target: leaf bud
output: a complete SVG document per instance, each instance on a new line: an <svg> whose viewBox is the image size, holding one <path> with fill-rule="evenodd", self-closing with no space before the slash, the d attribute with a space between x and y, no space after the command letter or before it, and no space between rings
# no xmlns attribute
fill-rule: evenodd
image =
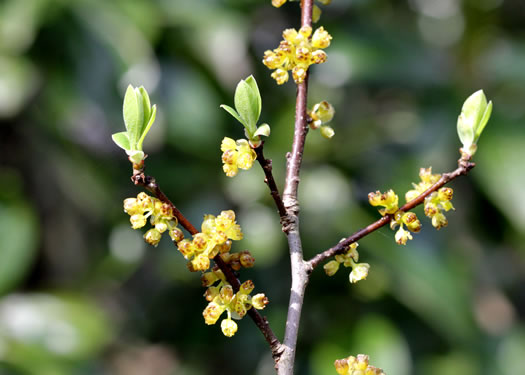
<svg viewBox="0 0 525 375"><path fill-rule="evenodd" d="M458 135L462 144L462 154L469 158L475 153L477 148L476 144L491 115L492 109L492 101L488 102L482 90L479 90L467 98L463 105L460 116L458 117L457 128Z"/></svg>

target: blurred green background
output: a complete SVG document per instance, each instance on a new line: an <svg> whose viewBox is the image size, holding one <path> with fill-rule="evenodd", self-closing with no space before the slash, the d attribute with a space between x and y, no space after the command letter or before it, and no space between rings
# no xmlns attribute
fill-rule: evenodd
<svg viewBox="0 0 525 375"><path fill-rule="evenodd" d="M132 231L121 202L141 191L130 184L130 166L123 152L112 143L110 134L124 129L120 110L126 85L144 85L159 108L157 121L145 144L148 174L155 175L165 192L194 223L199 224L204 214L234 208L246 237L234 250L250 249L257 259L256 268L242 272L242 279L254 279L257 292L265 291L271 302L265 311L276 333L282 338L290 281L286 243L259 167L227 179L222 172L219 147L222 137L242 138L242 128L218 106L232 103L236 82L254 73L263 95L262 120L273 127L264 150L273 161L276 177L282 187L285 153L290 149L296 88L290 83L278 88L261 62L263 51L277 47L282 29L299 26L299 3L288 3L276 10L268 0L1 0L0 5L0 349L0 373L49 375L84 374L146 375L273 374L273 365L266 342L248 318L241 321L235 338L224 338L218 326L205 326L201 313L206 305L198 275L187 272L184 259L165 237L157 248L147 247L141 240L142 231ZM481 87L494 102L494 114L480 141L472 174L453 181L455 212L448 213L449 226L436 232L418 208L424 229L405 247L396 245L388 227L360 241L361 260L372 264L368 281L350 286L347 268L328 279L320 268L314 272L307 291L297 355L297 375L334 375L333 360L365 352L390 375L520 374L525 372L525 193L525 3L521 0L336 0L324 9L320 23L334 36L326 64L312 68L309 105L326 99L336 107L335 137L328 142L317 132L309 133L300 189L305 253L308 258L379 217L367 202L367 192L393 188L402 196L418 178L418 168L432 166L437 173L454 169L459 155L455 121L465 98Z"/></svg>

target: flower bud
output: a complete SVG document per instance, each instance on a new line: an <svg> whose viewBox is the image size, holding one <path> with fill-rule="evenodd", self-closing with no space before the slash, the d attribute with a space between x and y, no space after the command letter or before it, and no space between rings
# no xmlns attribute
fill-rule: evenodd
<svg viewBox="0 0 525 375"><path fill-rule="evenodd" d="M340 264L339 262L335 260L331 260L323 266L325 272L328 276L332 276L338 271Z"/></svg>
<svg viewBox="0 0 525 375"><path fill-rule="evenodd" d="M210 302L207 306L203 312L203 316L207 325L212 325L216 323L220 316L224 311L226 306L222 306L214 302Z"/></svg>
<svg viewBox="0 0 525 375"><path fill-rule="evenodd" d="M177 245L178 249L185 258L188 259L193 255L195 250L194 249L192 242L188 239L184 239L180 241L179 241Z"/></svg>
<svg viewBox="0 0 525 375"><path fill-rule="evenodd" d="M407 231L401 226L395 235L395 242L401 245L406 245L406 243L408 240L412 240L413 238L409 231Z"/></svg>
<svg viewBox="0 0 525 375"><path fill-rule="evenodd" d="M287 71L283 69L279 68L280 69L276 69L271 75L272 78L276 81L278 85L281 85L287 82L289 78L289 75Z"/></svg>
<svg viewBox="0 0 525 375"><path fill-rule="evenodd" d="M249 251L244 251L242 252L241 253L239 259L241 265L245 268L251 268L253 267L255 262L255 258L251 255Z"/></svg>
<svg viewBox="0 0 525 375"><path fill-rule="evenodd" d="M262 293L261 293L254 295L252 298L252 304L255 309L260 310L264 309L265 307L269 302L268 298Z"/></svg>
<svg viewBox="0 0 525 375"><path fill-rule="evenodd" d="M238 327L236 323L233 320L229 319L223 319L221 323L221 329L223 333L225 336L230 337L234 336L237 331Z"/></svg>
<svg viewBox="0 0 525 375"><path fill-rule="evenodd" d="M205 255L203 254L199 254L192 259L191 263L195 271L206 271L210 266L210 262L209 258Z"/></svg>
<svg viewBox="0 0 525 375"><path fill-rule="evenodd" d="M330 126L324 125L326 126L321 126L320 131L321 135L325 138L327 139L331 139L335 134L335 131Z"/></svg>
<svg viewBox="0 0 525 375"><path fill-rule="evenodd" d="M147 219L144 215L140 214L135 214L130 217L130 222L132 226L132 229L138 229L144 227L146 223Z"/></svg>
<svg viewBox="0 0 525 375"><path fill-rule="evenodd" d="M239 293L248 295L248 294L252 292L254 288L254 284L253 281L249 280L246 281L240 285L239 289Z"/></svg>
<svg viewBox="0 0 525 375"><path fill-rule="evenodd" d="M232 300L234 296L234 294L233 289L231 285L224 285L220 290L220 297L224 304L229 304Z"/></svg>
<svg viewBox="0 0 525 375"><path fill-rule="evenodd" d="M146 242L151 245L156 247L160 241L161 239L161 233L156 229L153 228L149 230L143 236Z"/></svg>
<svg viewBox="0 0 525 375"><path fill-rule="evenodd" d="M287 0L272 0L272 5L277 8L281 7L286 1Z"/></svg>
<svg viewBox="0 0 525 375"><path fill-rule="evenodd" d="M203 273L201 277L201 282L203 287L207 287L212 285L214 283L219 279L215 273L213 272L205 272L207 273Z"/></svg>
<svg viewBox="0 0 525 375"><path fill-rule="evenodd" d="M355 283L361 280L365 280L368 275L370 265L366 263L360 263L355 265L351 273L350 274L349 279L351 283Z"/></svg>
<svg viewBox="0 0 525 375"><path fill-rule="evenodd" d="M445 227L448 225L448 221L444 215L440 212L437 212L432 218L432 224L435 228L439 230L440 229L443 227Z"/></svg>
<svg viewBox="0 0 525 375"><path fill-rule="evenodd" d="M184 235L181 229L177 227L174 227L169 230L169 235L172 240L173 241L177 243L181 241L184 237Z"/></svg>
<svg viewBox="0 0 525 375"><path fill-rule="evenodd" d="M317 48L327 48L330 44L332 37L321 25L314 33L312 37L312 45Z"/></svg>

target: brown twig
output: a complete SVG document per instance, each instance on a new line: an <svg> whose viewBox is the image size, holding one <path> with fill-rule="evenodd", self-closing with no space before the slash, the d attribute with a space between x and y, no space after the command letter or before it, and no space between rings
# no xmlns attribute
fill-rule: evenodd
<svg viewBox="0 0 525 375"><path fill-rule="evenodd" d="M255 149L257 160L261 166L264 172L265 176L265 182L268 186L270 190L271 195L275 203L282 221L286 217L287 213L283 203L272 172L272 163L271 159L267 159L264 157L263 150L264 143Z"/></svg>
<svg viewBox="0 0 525 375"><path fill-rule="evenodd" d="M308 261L309 271L310 272L322 262L327 259L336 255L342 253L348 249L348 246L387 224L391 221L394 215L386 215L375 222L356 232L330 249L318 254ZM450 173L444 173L439 180L416 198L407 203L400 208L400 210L406 212L423 203L426 197L439 189L449 182L462 175L466 175L471 169L475 167L475 164L466 159L462 158L458 160L458 168Z"/></svg>
<svg viewBox="0 0 525 375"><path fill-rule="evenodd" d="M142 186L163 202L169 204L175 217L183 228L193 235L200 233L162 191L156 181L154 177L145 175L144 170L144 164L140 165L134 165L132 180L135 185ZM268 320L259 313L255 308L248 310L248 314L254 322L261 332L270 346L274 360L277 362L282 351L280 342L269 325ZM232 286L235 292L237 292L241 284L231 267L218 255L213 260L223 272L227 280Z"/></svg>
<svg viewBox="0 0 525 375"><path fill-rule="evenodd" d="M284 339L282 344L283 350L279 360L276 364L278 375L293 375L299 326L305 291L308 281L308 268L304 259L299 228L299 203L297 197L300 179L299 175L303 157L306 136L308 132L307 113L308 72L303 82L297 85L294 133L291 153L287 153L287 164L285 184L283 192L283 203L286 209L287 215L281 222L288 241L290 256L292 281ZM313 0L301 0L301 27L312 25Z"/></svg>

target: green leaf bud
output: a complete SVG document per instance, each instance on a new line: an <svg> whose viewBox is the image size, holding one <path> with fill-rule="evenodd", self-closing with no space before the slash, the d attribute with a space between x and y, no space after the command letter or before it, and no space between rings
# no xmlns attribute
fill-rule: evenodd
<svg viewBox="0 0 525 375"><path fill-rule="evenodd" d="M477 146L477 142L489 119L492 111L492 101L488 102L482 90L479 90L473 94L464 102L460 116L458 118L457 127L458 135L463 146L461 152L471 157L476 152Z"/></svg>

